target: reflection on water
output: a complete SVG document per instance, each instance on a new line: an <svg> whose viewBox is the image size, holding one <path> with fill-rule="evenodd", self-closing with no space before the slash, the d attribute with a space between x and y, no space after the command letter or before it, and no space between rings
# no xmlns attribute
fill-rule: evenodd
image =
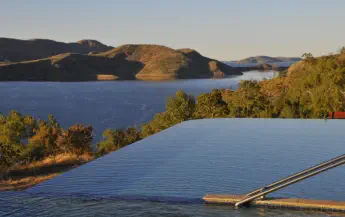
<svg viewBox="0 0 345 217"><path fill-rule="evenodd" d="M192 201L199 200L207 193L224 194L242 194L314 165L322 161L327 160L344 153L343 134L345 127L345 122L339 120L264 119L228 119L224 118L188 121L175 126L82 166L28 190L33 193L50 193L54 195L66 194L71 195L91 195L99 197L119 197L171 201ZM338 182L344 178L345 166L341 166L279 191L275 196L336 200L345 200L345 182Z"/></svg>
<svg viewBox="0 0 345 217"><path fill-rule="evenodd" d="M236 210L229 206L224 206L197 204L169 203L163 203L147 201L131 201L111 199L70 198L35 196L24 193L0 193L0 216L66 216L115 216L124 217L128 216L137 217L189 217L251 217L261 216L270 217L298 217L311 216L315 217L334 216L345 216L340 213L325 213L306 211L302 211L256 208L244 208Z"/></svg>
<svg viewBox="0 0 345 217"><path fill-rule="evenodd" d="M141 124L150 121L153 117L155 113L164 111L165 107L166 98L174 94L178 89L182 89L190 94L197 95L200 93L209 91L213 88L236 88L239 81L251 79L260 80L267 78L271 78L276 74L272 71L262 72L258 71L246 72L243 76L232 77L221 79L192 79L160 82L132 81L94 82L69 82L65 83L55 82L0 82L0 112L7 113L11 110L16 110L24 114L27 114L46 119L49 114L53 114L63 127L68 127L76 123L91 124L94 128L96 137L94 142L96 143L100 138L101 133L108 128L121 128Z"/></svg>
<svg viewBox="0 0 345 217"><path fill-rule="evenodd" d="M169 216L259 216L325 216L325 214L309 212L294 212L289 210L253 209L255 208L235 210L227 206L202 205L201 197L208 193L242 194L325 160L339 155L344 152L343 133L345 122L338 120L300 120L268 119L209 119L185 122L154 135L61 175L25 191L25 195L30 195L36 203L53 203L56 214L60 212L59 207L62 206L62 213L67 208L77 213L81 210L98 209L89 212L106 215L112 213L119 215L123 211L126 215L143 216L157 216L165 214ZM283 189L271 195L281 197L293 197L335 200L345 200L345 183L341 181L344 177L345 167L341 166ZM19 207L15 210L33 209L37 205L27 204L31 199L27 196L16 202L11 201L9 206L4 200L1 206ZM63 205L66 201L70 205Z"/></svg>

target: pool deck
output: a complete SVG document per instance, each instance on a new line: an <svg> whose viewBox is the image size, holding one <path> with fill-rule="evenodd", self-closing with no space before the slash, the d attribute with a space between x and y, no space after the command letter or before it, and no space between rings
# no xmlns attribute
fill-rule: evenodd
<svg viewBox="0 0 345 217"><path fill-rule="evenodd" d="M264 207L279 208L300 209L322 211L330 211L345 212L345 202L338 201L320 200L305 199L297 198L267 198L263 200L256 200L251 202L250 204L256 206ZM233 205L246 197L245 195L238 195L208 194L203 197L204 202L210 204L231 204Z"/></svg>

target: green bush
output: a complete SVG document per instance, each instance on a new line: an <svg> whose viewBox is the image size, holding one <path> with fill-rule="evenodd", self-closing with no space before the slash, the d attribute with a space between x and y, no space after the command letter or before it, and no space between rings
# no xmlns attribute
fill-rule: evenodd
<svg viewBox="0 0 345 217"><path fill-rule="evenodd" d="M0 118L0 143L14 145L20 145L22 141L27 139L34 134L34 130L36 126L36 122L34 118L30 116L23 116L18 112L14 111L10 111L8 115L6 116L1 115Z"/></svg>
<svg viewBox="0 0 345 217"><path fill-rule="evenodd" d="M91 126L85 126L78 124L71 126L67 131L62 133L58 138L57 140L57 144L61 150L79 155L86 153L92 152L92 143L93 137L92 133L93 129Z"/></svg>
<svg viewBox="0 0 345 217"><path fill-rule="evenodd" d="M97 149L97 155L103 155L116 150L123 147L135 142L141 139L140 132L137 128L133 128L131 127L124 130L114 130L108 129L103 132L103 136L104 140L103 140L99 143L96 145Z"/></svg>
<svg viewBox="0 0 345 217"><path fill-rule="evenodd" d="M193 114L193 117L197 119L206 118L210 118L227 117L229 114L229 112L227 104L223 101L221 92L217 89L213 89L211 93L205 93L201 94L197 97L195 110Z"/></svg>
<svg viewBox="0 0 345 217"><path fill-rule="evenodd" d="M193 96L190 96L181 90L176 92L175 97L169 97L167 101L166 107L166 111L161 113L157 113L152 121L146 124L142 124L142 129L141 136L144 138L165 129L182 122L191 119L195 109L195 101Z"/></svg>
<svg viewBox="0 0 345 217"><path fill-rule="evenodd" d="M270 98L264 95L261 91L261 87L257 81L241 81L239 87L239 89L233 92L232 96L228 103L231 118L232 117L244 117L263 118L267 118L274 117L274 109L271 102Z"/></svg>
<svg viewBox="0 0 345 217"><path fill-rule="evenodd" d="M0 178L3 179L8 169L9 168L14 165L21 154L22 150L20 146L15 145L11 144L0 143Z"/></svg>
<svg viewBox="0 0 345 217"><path fill-rule="evenodd" d="M23 151L20 157L21 161L27 163L25 164L29 164L31 162L37 161L41 160L50 155L52 154L50 153L48 154L44 144L34 143L30 143L32 144L28 144L26 148Z"/></svg>
<svg viewBox="0 0 345 217"><path fill-rule="evenodd" d="M34 134L29 140L29 142L30 148L34 150L39 149L43 149L44 155L43 157L46 157L50 155L55 155L61 152L61 148L58 146L57 142L57 138L62 135L62 129L61 129L59 124L52 115L49 115L48 121L46 122L42 120L38 120L38 125L34 132L35 132L35 136ZM38 156L32 156L35 158L41 158L42 156L40 155ZM36 153L38 151L33 151L32 154ZM42 152L38 152L39 155Z"/></svg>

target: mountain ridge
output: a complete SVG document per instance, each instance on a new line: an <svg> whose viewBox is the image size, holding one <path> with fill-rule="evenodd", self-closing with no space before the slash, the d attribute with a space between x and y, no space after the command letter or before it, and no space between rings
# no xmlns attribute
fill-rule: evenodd
<svg viewBox="0 0 345 217"><path fill-rule="evenodd" d="M74 42L68 43L56 41L48 39L31 39L27 40L8 38L0 38L0 61L14 62L18 62L45 58L59 54L64 53L82 53L86 54L90 52L103 52L107 50L112 49L113 47L105 45L98 41L97 40L85 39Z"/></svg>
<svg viewBox="0 0 345 217"><path fill-rule="evenodd" d="M238 64L247 64L251 63L252 64L256 63L259 64L270 63L287 62L296 62L302 60L301 58L297 57L274 57L261 55L259 56L254 56L243 59L237 61Z"/></svg>
<svg viewBox="0 0 345 217"><path fill-rule="evenodd" d="M167 80L197 78L214 78L223 77L229 75L241 75L243 70L232 67L216 60L205 57L196 51L191 49L183 49L177 50L164 46L158 45L130 44L121 46L102 52L92 52L88 54L66 53L56 55L40 59L6 63L0 63L0 80L5 81L81 81L114 80L118 79L127 80Z"/></svg>

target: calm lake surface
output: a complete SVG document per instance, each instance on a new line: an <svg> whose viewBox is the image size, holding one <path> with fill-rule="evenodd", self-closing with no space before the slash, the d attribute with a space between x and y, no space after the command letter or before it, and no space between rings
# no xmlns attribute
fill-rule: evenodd
<svg viewBox="0 0 345 217"><path fill-rule="evenodd" d="M236 88L239 81L252 79L259 80L266 78L271 78L276 74L272 71L263 72L255 71L244 73L243 76L221 79L196 79L159 82L131 81L97 82L29 82L0 82L0 112L6 114L11 110L17 110L23 114L32 115L46 120L49 114L53 114L62 126L66 128L76 123L91 124L95 132L95 142L99 141L103 131L108 128L124 128L129 126L138 125L152 120L154 114L165 110L165 103L168 96L174 95L177 90L181 89L190 94L197 95L203 92L207 92L215 88Z"/></svg>
<svg viewBox="0 0 345 217"><path fill-rule="evenodd" d="M339 214L271 209L249 208L234 209L229 206L204 205L201 199L206 193L242 194L301 170L344 153L343 133L345 128L345 122L340 120L295 120L273 119L209 119L184 122L175 126L61 175L23 192L0 192L0 215L7 216L198 216L268 216L342 216ZM270 196L339 200L345 200L345 166L341 166L276 192Z"/></svg>

